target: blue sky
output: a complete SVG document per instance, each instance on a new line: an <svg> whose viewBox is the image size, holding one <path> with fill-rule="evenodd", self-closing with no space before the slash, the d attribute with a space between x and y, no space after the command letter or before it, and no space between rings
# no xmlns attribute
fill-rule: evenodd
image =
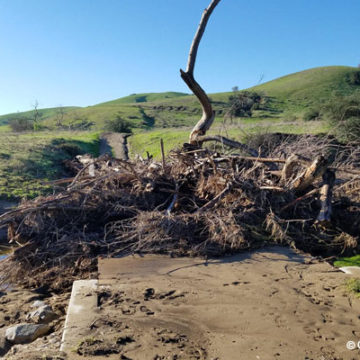
<svg viewBox="0 0 360 360"><path fill-rule="evenodd" d="M188 92L179 75L179 69L185 67L189 48L203 10L210 0L0 0L0 114L31 109L31 105L37 100L41 108L61 105L86 106L128 95L132 93L172 91ZM260 0L256 1L222 0L213 13L199 49L194 75L207 92L229 91L234 86L245 88L257 84L261 76L267 81L286 74L317 66L338 65L357 66L360 62L360 50L358 38L360 31L360 0L354 0Z"/></svg>

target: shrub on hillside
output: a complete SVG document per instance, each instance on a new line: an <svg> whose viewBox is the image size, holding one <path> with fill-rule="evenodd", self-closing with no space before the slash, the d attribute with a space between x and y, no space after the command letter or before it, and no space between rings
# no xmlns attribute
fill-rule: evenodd
<svg viewBox="0 0 360 360"><path fill-rule="evenodd" d="M335 135L342 141L360 141L360 92L352 95L346 96L336 96L329 101L325 108L330 124L333 127Z"/></svg>
<svg viewBox="0 0 360 360"><path fill-rule="evenodd" d="M118 115L114 119L106 121L105 126L105 130L113 132L124 133L130 133L132 132L131 127L131 123L125 120Z"/></svg>
<svg viewBox="0 0 360 360"><path fill-rule="evenodd" d="M317 120L319 119L321 115L319 110L317 109L311 108L304 113L303 118L304 121L308 121Z"/></svg>
<svg viewBox="0 0 360 360"><path fill-rule="evenodd" d="M18 117L10 120L9 121L9 126L11 127L12 131L17 132L30 131L34 129L34 125L33 120L25 117Z"/></svg>
<svg viewBox="0 0 360 360"><path fill-rule="evenodd" d="M86 118L75 118L74 120L70 122L68 126L69 130L90 130L91 128L94 124L95 123L90 121Z"/></svg>
<svg viewBox="0 0 360 360"><path fill-rule="evenodd" d="M230 106L229 113L230 116L241 117L251 117L253 110L256 110L260 108L260 104L262 100L262 96L259 93L246 91L242 91L237 93L235 93L229 97Z"/></svg>
<svg viewBox="0 0 360 360"><path fill-rule="evenodd" d="M348 76L348 82L352 85L360 85L360 71L355 71L357 72L351 72Z"/></svg>

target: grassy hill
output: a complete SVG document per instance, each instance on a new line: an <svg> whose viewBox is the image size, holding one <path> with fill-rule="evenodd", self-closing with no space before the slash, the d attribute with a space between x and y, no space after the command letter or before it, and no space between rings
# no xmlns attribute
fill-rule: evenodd
<svg viewBox="0 0 360 360"><path fill-rule="evenodd" d="M80 108L79 107L73 106L70 106L66 107L60 107L39 109L39 113L41 117L42 121L50 118L55 118L57 114L60 110L65 114L75 110ZM0 115L0 125L4 125L8 124L9 120L19 117L19 116L29 118L33 118L34 116L34 110L29 110L31 111L20 112L2 115Z"/></svg>
<svg viewBox="0 0 360 360"><path fill-rule="evenodd" d="M167 99L173 99L173 98L186 96L189 94L178 92L166 92L162 93L150 93L132 94L128 96L110 101L102 103L93 106L116 106L120 104L141 103L148 102L161 101Z"/></svg>
<svg viewBox="0 0 360 360"><path fill-rule="evenodd" d="M93 130L101 130L104 126L105 122L113 118L118 114L131 123L133 127L141 129L158 128L166 128L190 126L198 119L201 112L200 106L196 98L192 95L176 92L165 92L163 93L151 93L133 94L125 97L83 108L69 107L63 108L65 113L63 122L65 127L73 123L84 121L91 122ZM343 94L349 94L360 90L360 85L351 84L350 78L352 74L360 71L358 68L342 66L329 66L316 68L299 72L282 77L251 88L246 90L260 92L266 96L269 100L266 108L255 112L253 116L260 119L284 118L290 113L300 118L309 107L319 106L324 102L335 92ZM217 122L221 121L228 105L231 92L209 94L209 96L218 115ZM43 123L50 129L55 126L58 108L41 109ZM5 124L13 117L21 115L31 116L31 112L12 114L0 116L0 124Z"/></svg>
<svg viewBox="0 0 360 360"><path fill-rule="evenodd" d="M360 72L359 68L340 66L332 66L330 67L320 67L307 70L288 75L277 79L254 87L249 90L263 92L272 98L278 103L277 108L281 110L288 110L303 111L306 107L319 105L330 98L334 92L344 95L347 95L360 90L360 85L351 84L351 73Z"/></svg>

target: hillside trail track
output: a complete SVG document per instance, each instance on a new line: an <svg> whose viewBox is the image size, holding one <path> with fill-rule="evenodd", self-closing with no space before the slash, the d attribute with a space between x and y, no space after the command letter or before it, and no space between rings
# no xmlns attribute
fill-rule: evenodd
<svg viewBox="0 0 360 360"><path fill-rule="evenodd" d="M100 155L103 155L107 153L110 154L116 158L124 160L129 160L128 153L127 138L131 135L124 133L114 133L108 132L110 133L103 133L100 137Z"/></svg>

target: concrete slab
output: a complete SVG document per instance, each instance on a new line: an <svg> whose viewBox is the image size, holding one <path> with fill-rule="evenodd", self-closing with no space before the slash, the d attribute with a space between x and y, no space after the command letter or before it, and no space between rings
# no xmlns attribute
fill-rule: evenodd
<svg viewBox="0 0 360 360"><path fill-rule="evenodd" d="M61 344L60 351L71 352L76 346L81 338L85 337L89 334L90 326L97 316L98 308L97 304L98 298L97 296L98 280L94 279L95 280L80 280L74 281L70 300L67 312Z"/></svg>
<svg viewBox="0 0 360 360"><path fill-rule="evenodd" d="M342 286L347 275L325 263L282 247L272 247L260 250L217 259L207 260L196 258L175 258L157 255L135 256L113 259L98 259L99 280L74 284L61 350L71 353L71 359L90 358L95 354L97 359L134 359L138 360L159 359L240 359L265 359L272 358L293 359L295 354L300 358L321 358L330 338L332 353L349 360L346 342L353 338L354 322L360 312L360 303L350 301L344 296ZM80 342L84 343L78 356L72 351Z"/></svg>

